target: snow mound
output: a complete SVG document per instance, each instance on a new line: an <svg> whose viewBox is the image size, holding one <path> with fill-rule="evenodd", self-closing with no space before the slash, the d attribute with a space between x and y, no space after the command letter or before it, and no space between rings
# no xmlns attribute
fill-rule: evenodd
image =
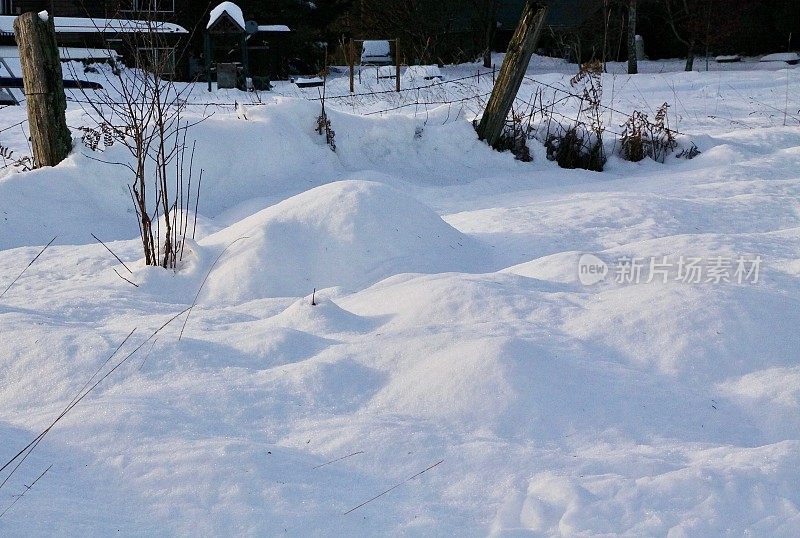
<svg viewBox="0 0 800 538"><path fill-rule="evenodd" d="M221 248L244 236L225 253L207 281L205 288L205 299L242 302L267 297L308 295L313 289L339 286L349 289L360 289L391 275L409 272L473 271L485 254L475 242L447 224L431 209L405 194L379 183L351 180L324 185L288 199L264 210L204 240L203 245L217 245Z"/></svg>

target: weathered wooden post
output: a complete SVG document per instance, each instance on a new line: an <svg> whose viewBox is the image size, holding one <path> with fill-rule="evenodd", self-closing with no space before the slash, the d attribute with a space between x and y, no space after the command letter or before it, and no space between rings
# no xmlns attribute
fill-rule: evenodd
<svg viewBox="0 0 800 538"><path fill-rule="evenodd" d="M479 137L493 147L497 147L502 137L507 116L511 109L525 75L529 63L538 43L545 22L547 11L546 7L539 8L534 0L528 0L525 7L519 24L510 42L496 83L477 130Z"/></svg>
<svg viewBox="0 0 800 538"><path fill-rule="evenodd" d="M66 123L66 98L63 87L62 69L55 37L55 27L52 19L45 11L39 14L31 12L16 17L13 26L19 50L35 168L55 166L68 156L72 148L72 140L70 131Z"/></svg>
<svg viewBox="0 0 800 538"><path fill-rule="evenodd" d="M396 59L395 57L396 71L395 75L396 81L396 92L400 93L401 89L400 75L401 67L401 62L399 44L399 39L395 39L395 53Z"/></svg>

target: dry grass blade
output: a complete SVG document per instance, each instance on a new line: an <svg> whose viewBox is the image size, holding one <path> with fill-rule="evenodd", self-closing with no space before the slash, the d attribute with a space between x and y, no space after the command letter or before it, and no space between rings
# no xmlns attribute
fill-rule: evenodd
<svg viewBox="0 0 800 538"><path fill-rule="evenodd" d="M343 515L346 515L358 509L388 493L398 488L408 482L420 476L426 472L436 467L445 461L441 460L436 463L430 466L416 474L390 488L352 508L344 513Z"/></svg>
<svg viewBox="0 0 800 538"><path fill-rule="evenodd" d="M118 277L134 286L134 287L138 288L140 286L122 275L115 269L113 269L115 273Z"/></svg>
<svg viewBox="0 0 800 538"><path fill-rule="evenodd" d="M26 485L24 490L22 494L18 495L10 505L0 514L1 519L7 512L11 510L16 503L30 490L31 490L36 483L52 468L52 464L46 468L30 485Z"/></svg>
<svg viewBox="0 0 800 538"><path fill-rule="evenodd" d="M23 270L7 287L1 294L0 292L0 298L2 298L11 288L48 248L57 238L59 236L54 236L44 247L31 261Z"/></svg>
<svg viewBox="0 0 800 538"><path fill-rule="evenodd" d="M183 323L179 337L179 341L181 340L187 324L191 311L196 304L200 294L207 280L215 266L228 249L240 240L247 239L249 236L242 236L233 241L220 253L212 264L205 276L198 290L190 307L189 307L184 311L188 313Z"/></svg>
<svg viewBox="0 0 800 538"><path fill-rule="evenodd" d="M18 459L17 464L0 484L1 489L51 429L68 413L101 383L112 374L176 319L190 309L186 308L174 315L153 332L149 337L142 342L124 357L120 361L93 384L91 382L116 354L133 334L136 329L132 330L125 339L96 371L69 404L53 422L33 440L0 468L0 473Z"/></svg>
<svg viewBox="0 0 800 538"><path fill-rule="evenodd" d="M108 247L106 243L99 239L94 233L89 234L104 247L115 259L121 263L130 274L133 274L132 270Z"/></svg>
<svg viewBox="0 0 800 538"><path fill-rule="evenodd" d="M316 466L311 469L314 470L328 465L334 463L338 462L356 455L362 454L365 452L363 451L358 451L327 462Z"/></svg>
<svg viewBox="0 0 800 538"><path fill-rule="evenodd" d="M135 330L134 328L117 347L114 351L95 372L92 376L81 388L62 412L51 424L51 425L42 432L0 468L1 473L22 455L23 457L0 484L0 489L9 480L30 453L50 430L72 407L81 394L109 361L114 357L133 334Z"/></svg>

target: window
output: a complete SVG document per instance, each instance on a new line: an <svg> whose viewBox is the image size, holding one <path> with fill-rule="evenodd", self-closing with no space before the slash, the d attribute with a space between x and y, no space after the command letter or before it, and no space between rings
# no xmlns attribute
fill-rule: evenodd
<svg viewBox="0 0 800 538"><path fill-rule="evenodd" d="M11 15L12 13L12 0L0 0L0 15Z"/></svg>
<svg viewBox="0 0 800 538"><path fill-rule="evenodd" d="M123 2L123 10L128 11L166 13L173 13L175 10L175 0L127 0Z"/></svg>

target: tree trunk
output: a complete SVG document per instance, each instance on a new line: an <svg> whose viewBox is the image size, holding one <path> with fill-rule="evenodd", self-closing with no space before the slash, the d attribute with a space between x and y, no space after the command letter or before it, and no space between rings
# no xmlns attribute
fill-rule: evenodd
<svg viewBox="0 0 800 538"><path fill-rule="evenodd" d="M688 49L685 67L685 72L689 72L693 71L693 68L695 56L694 48L693 47Z"/></svg>
<svg viewBox="0 0 800 538"><path fill-rule="evenodd" d="M491 146L496 148L501 140L505 127L505 123L525 75L528 65L539 40L544 24L547 12L547 7L538 8L536 2L529 0L526 4L520 22L510 43L495 86L477 129L480 139L484 140Z"/></svg>
<svg viewBox="0 0 800 538"><path fill-rule="evenodd" d="M637 0L629 0L628 17L628 74L638 74L638 67L636 51L636 30L637 8Z"/></svg>
<svg viewBox="0 0 800 538"><path fill-rule="evenodd" d="M13 25L20 56L34 161L35 167L54 166L66 158L72 149L72 137L65 120L66 104L66 97L64 93L61 64L55 38L55 31L52 17L43 17L36 13L28 12L16 18Z"/></svg>

